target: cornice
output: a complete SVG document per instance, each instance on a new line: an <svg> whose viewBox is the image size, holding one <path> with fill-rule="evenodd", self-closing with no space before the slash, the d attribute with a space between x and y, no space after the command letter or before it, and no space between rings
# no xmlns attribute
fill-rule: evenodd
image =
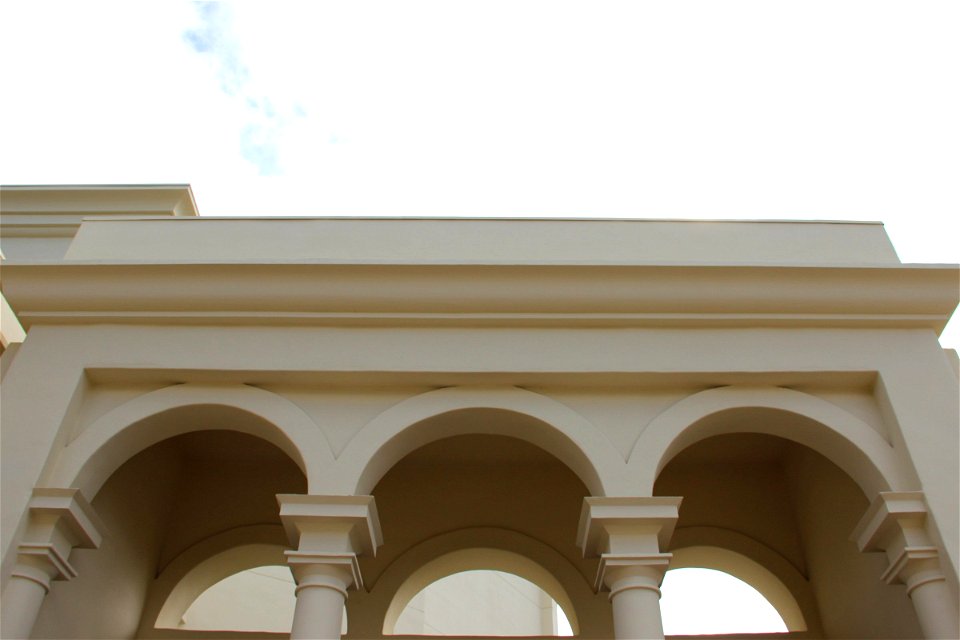
<svg viewBox="0 0 960 640"><path fill-rule="evenodd" d="M675 265L510 265L436 264L428 265L297 263L127 263L61 262L53 263L5 263L2 276L3 291L24 324L122 323L279 325L570 326L796 326L925 327L940 332L957 305L960 294L960 271L956 265L906 265L867 267L819 267Z"/></svg>
<svg viewBox="0 0 960 640"><path fill-rule="evenodd" d="M92 215L123 216L197 216L197 208L190 184L169 184L163 185L7 185L0 187L0 205L5 217L80 217Z"/></svg>

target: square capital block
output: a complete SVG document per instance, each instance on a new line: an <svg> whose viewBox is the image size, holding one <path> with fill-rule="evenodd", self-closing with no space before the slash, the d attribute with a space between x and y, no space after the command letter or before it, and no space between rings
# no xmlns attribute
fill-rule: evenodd
<svg viewBox="0 0 960 640"><path fill-rule="evenodd" d="M281 494L277 496L280 507L280 517L292 546L301 551L332 553L376 554L376 550L382 543L382 535L374 497L346 495L334 496L290 494Z"/></svg>
<svg viewBox="0 0 960 640"><path fill-rule="evenodd" d="M924 528L928 512L922 491L908 491L906 492L881 492L872 503L853 531L851 538L862 552L873 551L894 551L891 547L916 546L930 545Z"/></svg>
<svg viewBox="0 0 960 640"><path fill-rule="evenodd" d="M25 568L31 566L42 571L46 578L39 578L39 582L49 590L49 579L69 580L77 576L77 572L70 564L68 559L74 547L98 548L102 540L103 524L77 488L34 488L29 505L29 521L22 540L16 549L20 570L29 572L36 579L40 575Z"/></svg>
<svg viewBox="0 0 960 640"><path fill-rule="evenodd" d="M98 548L102 540L104 525L78 489L72 488L55 488L39 487L34 489L29 505L30 520L24 539L24 543L55 543L61 536L69 547Z"/></svg>
<svg viewBox="0 0 960 640"><path fill-rule="evenodd" d="M681 497L585 497L581 511L577 541L585 557L593 557L608 553L657 553L668 548L679 514L679 508L682 501Z"/></svg>

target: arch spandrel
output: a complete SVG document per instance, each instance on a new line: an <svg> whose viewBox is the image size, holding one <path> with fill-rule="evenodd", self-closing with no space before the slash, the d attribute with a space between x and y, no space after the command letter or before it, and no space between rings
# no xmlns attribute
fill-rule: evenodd
<svg viewBox="0 0 960 640"><path fill-rule="evenodd" d="M676 454L700 440L721 434L742 432L765 433L796 442L822 454L852 477L867 496L894 487L911 487L917 482L893 448L877 431L855 416L831 403L806 393L777 387L721 387L700 392L687 397L657 416L639 436L628 458L628 472L640 495L648 495L661 471Z"/></svg>
<svg viewBox="0 0 960 640"><path fill-rule="evenodd" d="M95 421L61 452L47 479L50 486L77 486L91 500L109 476L127 460L146 448L163 440L192 431L215 429L238 431L264 439L284 451L303 471L309 484L333 463L333 454L321 429L302 409L280 395L249 385L216 385L182 384L163 388L137 397L117 407ZM183 419L171 419L175 414L170 412L183 412ZM207 420L189 419L201 415Z"/></svg>
<svg viewBox="0 0 960 640"><path fill-rule="evenodd" d="M335 493L363 495L369 493L384 474L397 462L410 452L433 441L452 436L473 433L508 436L523 439L549 452L570 467L581 479L593 495L614 494L626 487L624 460L603 433L582 416L564 405L543 395L515 387L452 387L427 392L398 403L365 425L350 442L338 459L336 465L323 479L324 490ZM477 409L507 412L528 419L528 427L519 432L500 428L495 420L482 425L468 424L461 428L452 422L441 425L430 420L457 412Z"/></svg>

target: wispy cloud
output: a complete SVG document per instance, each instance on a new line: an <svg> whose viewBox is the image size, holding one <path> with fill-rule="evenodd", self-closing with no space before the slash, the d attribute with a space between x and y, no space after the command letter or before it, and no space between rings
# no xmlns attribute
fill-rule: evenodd
<svg viewBox="0 0 960 640"><path fill-rule="evenodd" d="M198 53L211 55L215 57L218 66L217 73L221 88L228 95L237 95L249 81L249 69L242 63L239 45L231 37L231 19L229 5L218 2L199 2L194 4L201 20L200 27L187 30L184 34L185 41Z"/></svg>
<svg viewBox="0 0 960 640"><path fill-rule="evenodd" d="M261 175L270 176L281 175L279 160L279 149L276 139L276 132L272 128L255 125L249 125L242 130L240 138L240 146L243 157L256 165L259 169Z"/></svg>
<svg viewBox="0 0 960 640"><path fill-rule="evenodd" d="M237 99L240 107L246 111L248 123L239 133L239 146L242 157L255 165L260 175L271 176L282 174L278 141L286 121L278 112L270 98L257 92L251 80L251 72L243 60L242 51L232 31L232 18L229 4L218 2L195 2L194 6L200 20L199 25L184 32L183 39L196 53L212 57L216 66L216 74L221 90L227 95Z"/></svg>

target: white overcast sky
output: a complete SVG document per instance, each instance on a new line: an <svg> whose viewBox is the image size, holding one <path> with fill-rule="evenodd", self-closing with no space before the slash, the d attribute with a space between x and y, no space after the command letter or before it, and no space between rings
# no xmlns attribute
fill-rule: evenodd
<svg viewBox="0 0 960 640"><path fill-rule="evenodd" d="M960 263L960 1L703 2L497 2L255 2L235 3L121 2L2 2L0 17L0 182L5 184L190 182L203 215L262 214L472 215L836 219L883 221L903 261ZM943 342L960 344L955 321Z"/></svg>

